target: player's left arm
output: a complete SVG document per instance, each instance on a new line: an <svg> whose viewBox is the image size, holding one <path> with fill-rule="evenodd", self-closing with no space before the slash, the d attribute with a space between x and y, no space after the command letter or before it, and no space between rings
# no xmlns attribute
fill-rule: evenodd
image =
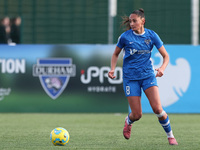
<svg viewBox="0 0 200 150"><path fill-rule="evenodd" d="M164 46L163 45L157 50L159 51L163 58L163 62L160 68L155 69L157 72L156 77L162 77L164 73L164 71L166 68L169 62L169 56Z"/></svg>

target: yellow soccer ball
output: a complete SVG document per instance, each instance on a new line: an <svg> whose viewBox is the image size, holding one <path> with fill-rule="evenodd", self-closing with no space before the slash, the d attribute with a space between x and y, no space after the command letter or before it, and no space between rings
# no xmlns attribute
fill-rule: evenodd
<svg viewBox="0 0 200 150"><path fill-rule="evenodd" d="M58 128L53 129L50 134L50 141L56 146L62 146L66 145L69 141L70 136L69 135L68 131L65 129L61 127L56 127Z"/></svg>

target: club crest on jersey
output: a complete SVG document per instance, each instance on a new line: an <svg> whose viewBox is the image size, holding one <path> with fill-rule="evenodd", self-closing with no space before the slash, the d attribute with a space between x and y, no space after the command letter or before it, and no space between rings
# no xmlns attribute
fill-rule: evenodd
<svg viewBox="0 0 200 150"><path fill-rule="evenodd" d="M151 41L150 39L146 39L145 42L148 46L149 45Z"/></svg>
<svg viewBox="0 0 200 150"><path fill-rule="evenodd" d="M66 87L69 81L70 77L74 77L76 74L76 67L73 63L72 65L72 59L70 58L48 58L50 59L44 58L46 59L39 59L37 60L37 64L33 65L33 76L38 77L43 88L47 94L48 95L53 99L55 99L59 97Z"/></svg>

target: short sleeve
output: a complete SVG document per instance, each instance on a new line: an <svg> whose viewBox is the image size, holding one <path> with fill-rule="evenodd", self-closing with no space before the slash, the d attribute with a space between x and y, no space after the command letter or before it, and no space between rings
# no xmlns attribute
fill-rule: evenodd
<svg viewBox="0 0 200 150"><path fill-rule="evenodd" d="M163 44L163 42L160 38L157 33L153 32L154 34L153 33L154 44L158 50Z"/></svg>
<svg viewBox="0 0 200 150"><path fill-rule="evenodd" d="M124 43L123 36L121 35L118 39L118 41L117 46L122 49L123 48L125 44Z"/></svg>

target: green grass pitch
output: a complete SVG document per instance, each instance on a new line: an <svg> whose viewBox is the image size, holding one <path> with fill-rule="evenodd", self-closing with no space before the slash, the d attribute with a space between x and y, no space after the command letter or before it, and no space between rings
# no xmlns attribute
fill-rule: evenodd
<svg viewBox="0 0 200 150"><path fill-rule="evenodd" d="M98 114L62 113L0 113L0 150L43 150L66 149L72 150L77 149L92 150L90 149L107 150L170 150L199 150L200 146L200 114L169 114L173 131L176 138L179 144L178 146L172 146L168 145L166 134L158 122L156 116L153 114L143 114L142 119L133 125L131 138L128 140L124 139L122 132L124 124L124 120L127 114L114 114L112 113ZM64 127L69 131L70 137L69 143L66 145L61 147L55 146L50 142L50 132L56 127Z"/></svg>

